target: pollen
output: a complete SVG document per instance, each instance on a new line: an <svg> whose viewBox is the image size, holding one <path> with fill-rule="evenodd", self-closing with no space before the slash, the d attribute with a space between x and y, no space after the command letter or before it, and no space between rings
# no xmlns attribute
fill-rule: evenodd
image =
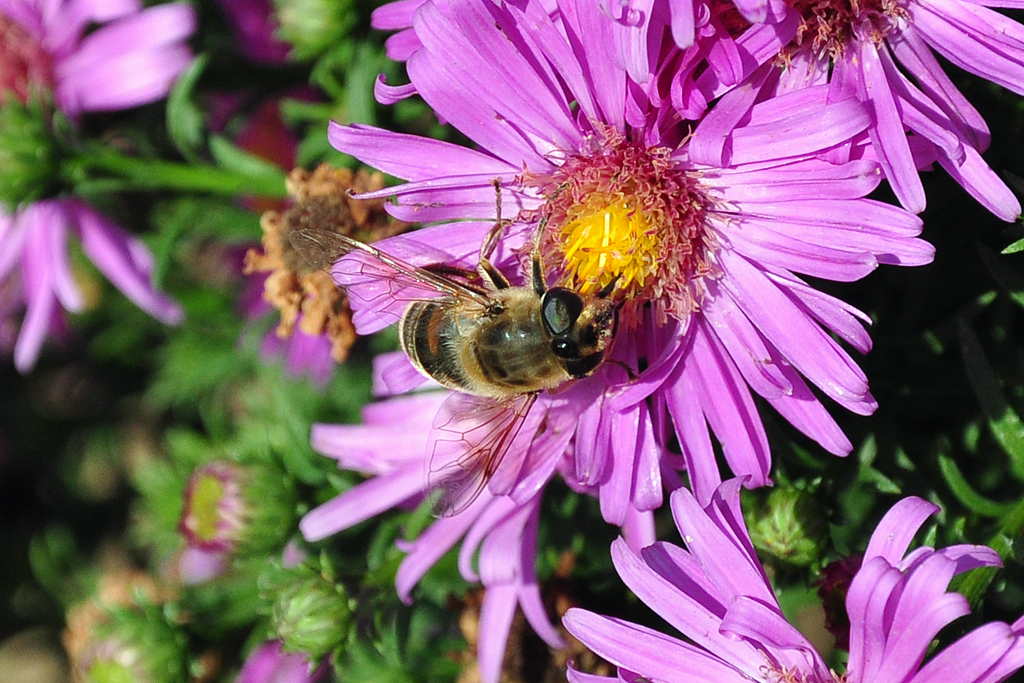
<svg viewBox="0 0 1024 683"><path fill-rule="evenodd" d="M899 19L907 15L900 0L790 0L790 5L800 14L800 22L793 42L797 47L809 44L816 55L829 56L834 59L842 57L851 39L855 39L880 43L896 29Z"/></svg>
<svg viewBox="0 0 1024 683"><path fill-rule="evenodd" d="M540 246L543 264L552 284L570 288L586 296L606 294L622 304L619 313L620 324L631 327L638 323L648 305L659 323L665 323L670 316L680 319L700 308L703 278L712 272L710 238L705 227L705 210L708 205L697 180L672 162L670 150L627 140L621 133L603 129L586 141L583 153L570 156L551 175L525 175L523 180L548 198L539 210Z"/></svg>
<svg viewBox="0 0 1024 683"><path fill-rule="evenodd" d="M655 275L657 268L657 253L659 242L657 231L652 228L643 212L628 198L620 195L609 198L596 193L588 198L587 204L572 209L568 220L561 228L564 244L564 267L572 272L572 280L578 283L578 291L584 295L593 295L614 282L617 287L628 290L644 288Z"/></svg>
<svg viewBox="0 0 1024 683"><path fill-rule="evenodd" d="M53 89L55 81L52 66L52 59L39 42L29 32L7 17L0 15L0 95L5 96L12 94L22 102L27 102L31 95L37 95Z"/></svg>

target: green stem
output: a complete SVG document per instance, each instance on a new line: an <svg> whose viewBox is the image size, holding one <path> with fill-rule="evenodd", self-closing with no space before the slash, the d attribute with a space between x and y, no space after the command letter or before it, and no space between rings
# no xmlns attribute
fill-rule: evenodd
<svg viewBox="0 0 1024 683"><path fill-rule="evenodd" d="M132 157L105 148L100 150L95 149L66 164L65 175L73 186L87 185L99 181L88 171L101 170L119 177L109 181L120 190L176 190L231 195L253 195L267 197L287 197L284 172L252 174L211 166L190 164Z"/></svg>

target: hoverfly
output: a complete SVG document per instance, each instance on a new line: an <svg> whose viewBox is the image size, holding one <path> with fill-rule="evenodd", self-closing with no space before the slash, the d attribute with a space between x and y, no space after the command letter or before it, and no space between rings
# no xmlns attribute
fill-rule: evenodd
<svg viewBox="0 0 1024 683"><path fill-rule="evenodd" d="M483 490L514 441L538 395L594 373L603 362L615 332L617 306L610 297L614 281L588 300L569 288L547 286L536 241L532 252L530 286L514 286L489 260L503 228L498 188L498 220L482 244L476 274L482 286L452 274L455 269L417 267L374 247L339 234L312 230L298 230L290 237L293 246L314 268L328 268L341 259L356 266L358 278L386 285L386 291L375 296L408 301L399 319L400 347L421 373L458 393L449 398L434 425L459 434L455 441L436 442L431 456L428 488L440 491L433 508L437 515L449 516L467 508ZM452 417L444 422L445 407Z"/></svg>

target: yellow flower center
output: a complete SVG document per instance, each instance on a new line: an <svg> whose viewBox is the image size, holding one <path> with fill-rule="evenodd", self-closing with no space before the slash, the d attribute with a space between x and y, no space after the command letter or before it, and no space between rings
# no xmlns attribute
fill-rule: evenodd
<svg viewBox="0 0 1024 683"><path fill-rule="evenodd" d="M585 204L572 207L567 213L567 220L561 227L564 250L564 269L583 296L589 295L601 290L617 278L616 289L625 292L642 290L657 271L659 242L658 231L654 229L643 212L636 207L634 202L619 194L610 197L601 193L594 193L589 196Z"/></svg>

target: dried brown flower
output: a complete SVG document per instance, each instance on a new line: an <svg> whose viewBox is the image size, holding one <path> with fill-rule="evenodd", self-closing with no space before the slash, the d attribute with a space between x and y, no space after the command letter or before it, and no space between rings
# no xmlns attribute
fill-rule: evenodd
<svg viewBox="0 0 1024 683"><path fill-rule="evenodd" d="M296 230L309 229L328 231L370 242L402 232L408 226L387 216L383 208L383 200L356 200L349 193L361 193L383 188L383 174L333 168L324 164L312 172L297 168L288 175L287 188L292 201L292 206L283 212L265 211L261 218L263 250L250 249L245 256L245 273L268 272L263 297L280 311L281 320L275 333L282 338L289 338L297 325L301 332L311 336L326 334L332 343L332 357L338 362L344 362L357 337L351 321L351 311L344 293L334 283L329 273L311 269L291 245L289 235Z"/></svg>

